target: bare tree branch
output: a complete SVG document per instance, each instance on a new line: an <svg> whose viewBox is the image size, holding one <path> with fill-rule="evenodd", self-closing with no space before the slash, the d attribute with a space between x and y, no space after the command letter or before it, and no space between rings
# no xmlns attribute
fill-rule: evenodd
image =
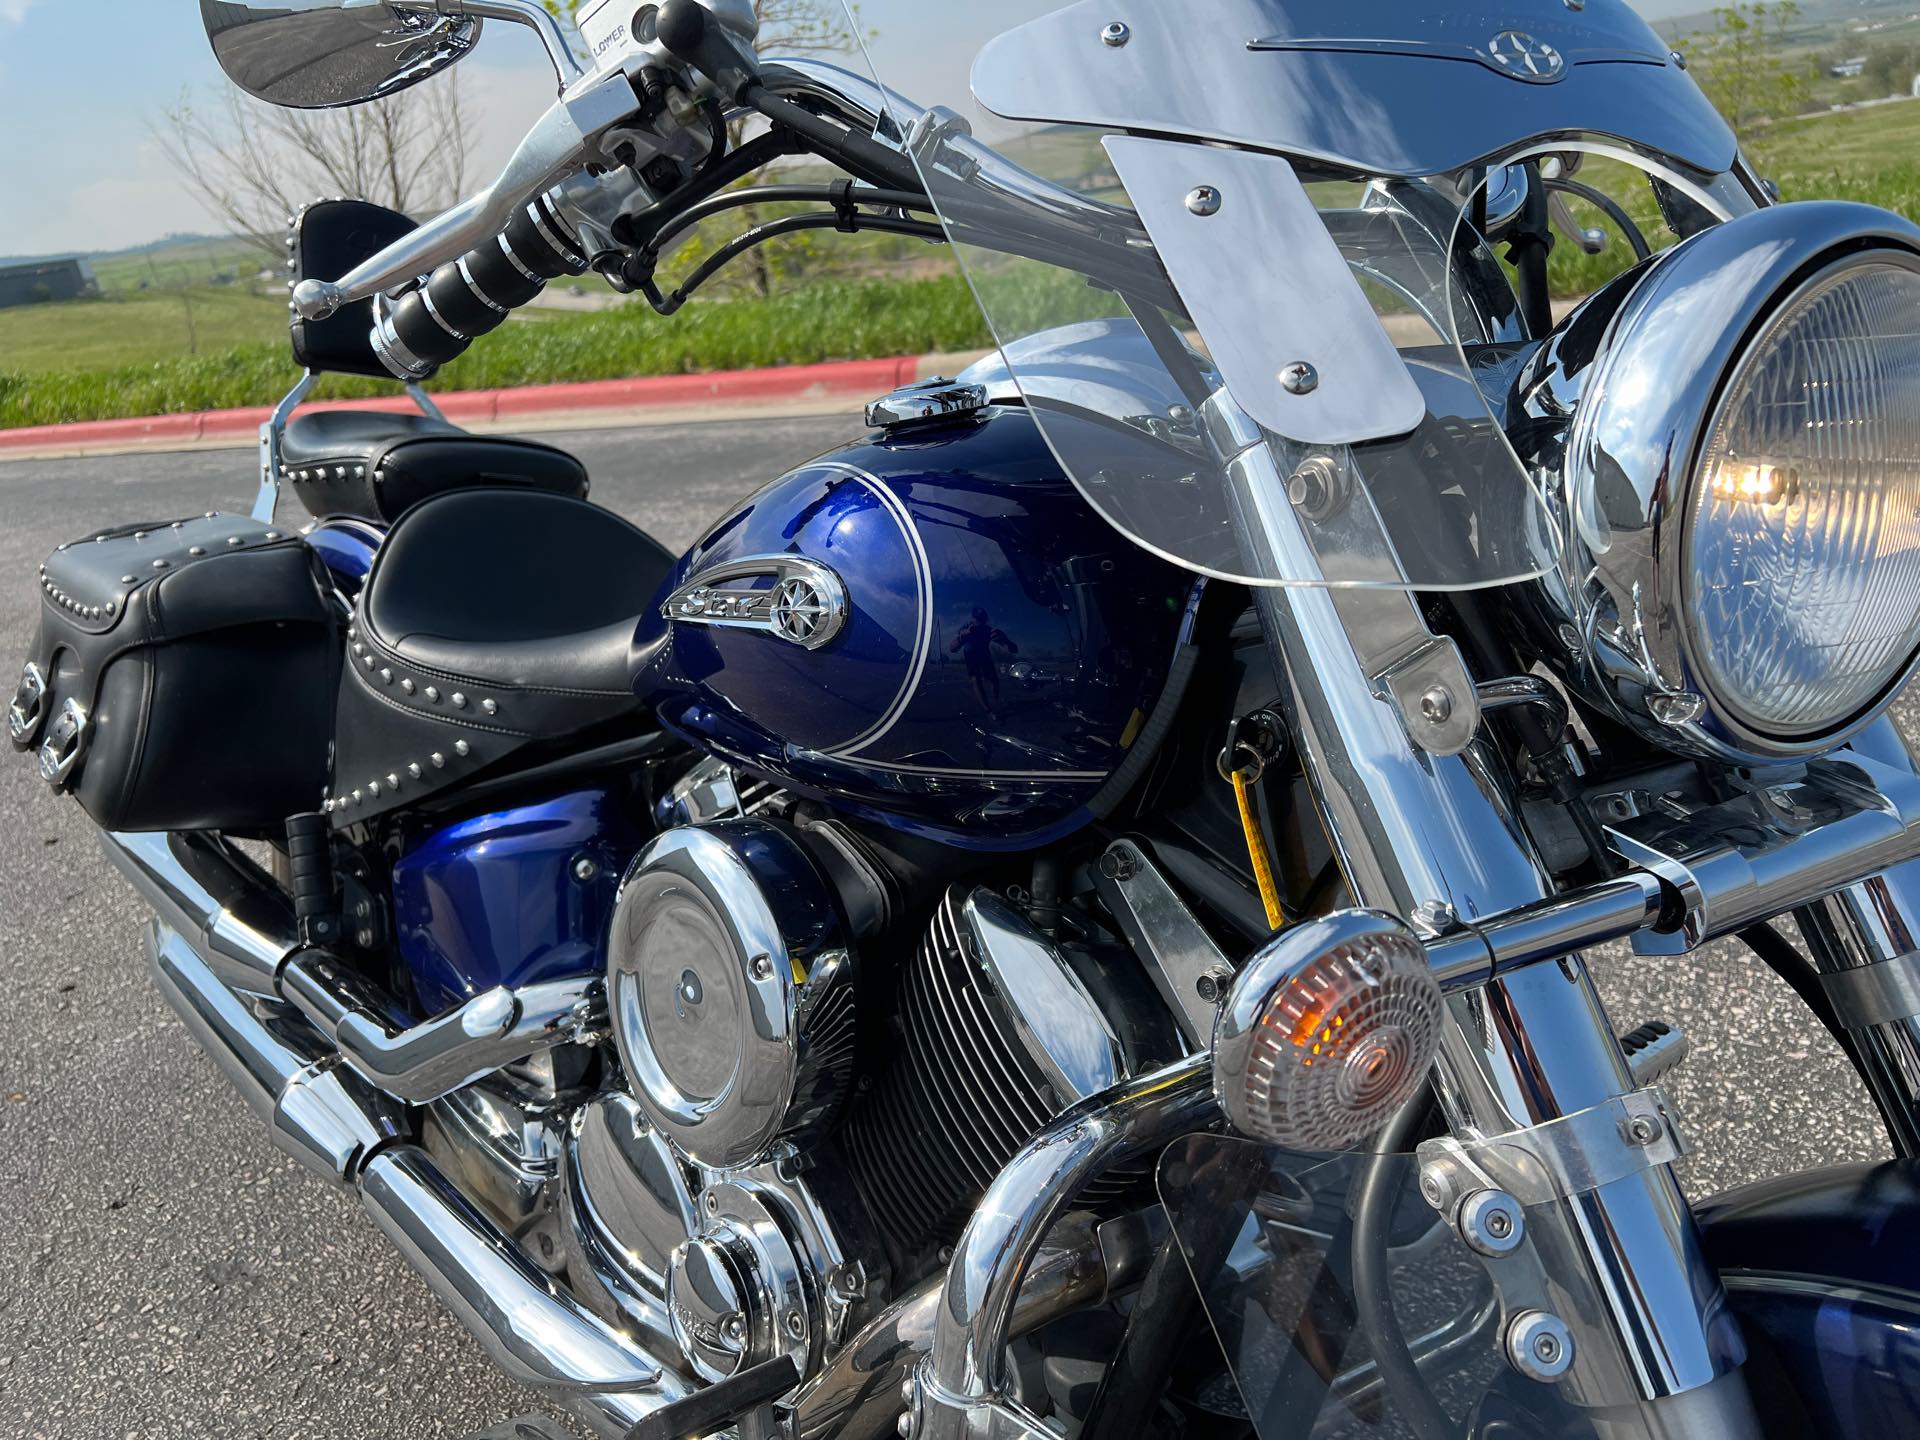
<svg viewBox="0 0 1920 1440"><path fill-rule="evenodd" d="M263 104L228 86L217 105L202 109L187 92L164 114L155 136L184 182L209 210L270 256L282 255L286 219L315 198L338 196L369 200L411 215L426 216L461 199L467 181L470 133L460 88L452 71L398 95L342 110L292 110Z"/></svg>

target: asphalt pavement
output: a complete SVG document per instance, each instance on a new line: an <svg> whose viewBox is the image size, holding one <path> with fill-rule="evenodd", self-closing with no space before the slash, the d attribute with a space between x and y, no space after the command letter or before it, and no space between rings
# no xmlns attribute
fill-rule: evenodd
<svg viewBox="0 0 1920 1440"><path fill-rule="evenodd" d="M100 853L79 807L49 796L30 764L0 748L0 1436L91 1440L451 1440L539 1406L538 1398L507 1384L342 1191L326 1188L281 1156L148 984L137 938L143 911ZM1885 1153L1861 1086L1783 985L1736 945L1677 960L1639 960L1608 950L1594 960L1618 1030L1657 1016L1682 1024L1694 1041L1694 1056L1669 1082L1695 1145L1682 1179L1695 1196L1772 1174ZM33 568L55 544L110 524L246 506L252 495L248 450L0 463L0 655L9 682L38 612ZM858 429L851 416L553 434L588 463L598 497L678 549L690 542L731 502Z"/></svg>

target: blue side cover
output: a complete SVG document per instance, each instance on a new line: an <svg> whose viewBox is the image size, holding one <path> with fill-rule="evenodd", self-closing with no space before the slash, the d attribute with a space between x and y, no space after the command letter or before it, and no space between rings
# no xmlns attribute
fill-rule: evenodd
<svg viewBox="0 0 1920 1440"><path fill-rule="evenodd" d="M604 938L620 878L645 839L642 826L616 791L595 787L544 802L471 818L428 836L409 849L392 869L392 893L398 946L427 1014L437 1014L497 985L511 988L595 971L602 967Z"/></svg>

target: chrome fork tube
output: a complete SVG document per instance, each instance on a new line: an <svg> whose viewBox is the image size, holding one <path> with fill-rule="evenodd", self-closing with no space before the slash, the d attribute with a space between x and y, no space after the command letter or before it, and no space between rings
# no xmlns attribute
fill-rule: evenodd
<svg viewBox="0 0 1920 1440"><path fill-rule="evenodd" d="M1336 852L1359 904L1406 915L1435 902L1468 922L1542 898L1551 886L1510 805L1493 757L1477 748L1447 757L1416 749L1397 710L1374 692L1330 590L1288 587L1260 592L1262 621L1285 691L1289 722ZM1717 1276L1704 1262L1690 1210L1668 1166L1656 1166L1527 1211L1529 1242L1575 1340L1575 1363L1561 1387L1611 1433L1667 1433L1676 1407L1684 1407L1689 1434L1749 1437L1759 1428L1737 1368L1745 1356ZM1472 1141L1534 1127L1600 1104L1635 1088L1583 960L1571 955L1453 998L1436 1077L1446 1115L1457 1137ZM1299 578L1318 573L1298 522L1285 503L1286 482L1265 442L1242 448L1232 461L1245 541ZM1243 416L1208 416L1213 433L1250 437Z"/></svg>
<svg viewBox="0 0 1920 1440"><path fill-rule="evenodd" d="M1796 911L1796 920L1837 1018L1853 1037L1855 1062L1883 1119L1895 1150L1905 1157L1920 1155L1920 861L1910 861ZM1853 747L1886 764L1914 770L1913 758L1891 719L1883 718L1855 741Z"/></svg>

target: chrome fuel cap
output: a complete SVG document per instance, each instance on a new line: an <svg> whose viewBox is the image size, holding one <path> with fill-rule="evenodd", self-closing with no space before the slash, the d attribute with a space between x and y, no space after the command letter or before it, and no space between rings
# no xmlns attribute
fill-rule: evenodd
<svg viewBox="0 0 1920 1440"><path fill-rule="evenodd" d="M963 383L942 377L934 377L899 389L870 403L865 410L866 423L873 428L891 430L966 416L984 409L988 402L987 391L983 385Z"/></svg>

